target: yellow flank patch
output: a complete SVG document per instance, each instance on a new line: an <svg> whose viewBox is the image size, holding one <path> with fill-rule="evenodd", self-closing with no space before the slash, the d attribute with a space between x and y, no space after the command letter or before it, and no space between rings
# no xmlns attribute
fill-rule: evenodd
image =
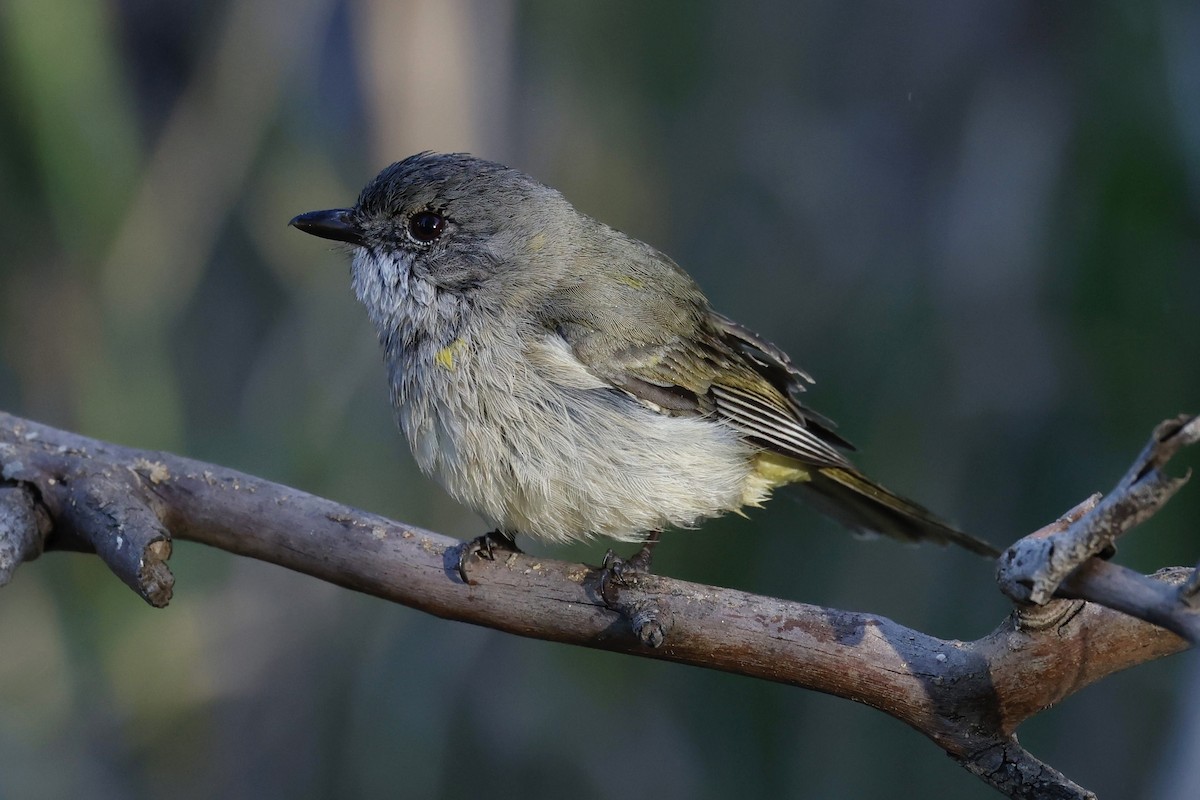
<svg viewBox="0 0 1200 800"><path fill-rule="evenodd" d="M537 252L544 248L546 237L545 233L538 233L530 239L527 248L529 252Z"/></svg>
<svg viewBox="0 0 1200 800"><path fill-rule="evenodd" d="M645 282L635 277L627 275L619 275L614 278L617 282L625 285L637 290L645 289Z"/></svg>
<svg viewBox="0 0 1200 800"><path fill-rule="evenodd" d="M812 476L810 469L794 459L779 454L768 452L764 452L757 455L754 462L754 473L772 488L791 483L810 481Z"/></svg>
<svg viewBox="0 0 1200 800"><path fill-rule="evenodd" d="M458 338L438 351L435 356L436 362L446 370L451 371L455 369L455 361L456 353L466 346L466 342L463 338Z"/></svg>
<svg viewBox="0 0 1200 800"><path fill-rule="evenodd" d="M754 459L751 473L747 476L740 499L742 506L758 508L768 499L774 489L785 484L812 480L812 473L810 469L797 460L773 452L760 452ZM735 513L743 513L735 509Z"/></svg>

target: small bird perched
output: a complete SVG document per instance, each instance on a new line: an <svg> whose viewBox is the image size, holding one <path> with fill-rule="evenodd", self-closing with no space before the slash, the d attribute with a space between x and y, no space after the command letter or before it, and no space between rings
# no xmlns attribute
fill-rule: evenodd
<svg viewBox="0 0 1200 800"><path fill-rule="evenodd" d="M393 164L366 186L354 207L298 215L290 224L304 232L353 245L352 286L378 331L389 373L393 406L420 468L495 526L501 539L481 539L463 554L491 555L491 545L511 543L517 533L557 542L603 536L623 541L655 541L659 532L762 503L780 485L796 483L821 510L854 530L916 541L952 542L989 557L997 549L950 526L923 508L868 480L838 450L852 449L827 420L798 402L809 378L778 347L713 309L695 282L666 255L577 211L561 194L522 172L465 154L422 153Z"/></svg>

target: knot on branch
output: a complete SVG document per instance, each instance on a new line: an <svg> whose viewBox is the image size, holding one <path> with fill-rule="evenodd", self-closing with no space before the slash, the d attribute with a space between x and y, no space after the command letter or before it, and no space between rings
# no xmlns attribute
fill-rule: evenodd
<svg viewBox="0 0 1200 800"><path fill-rule="evenodd" d="M627 618L634 634L642 645L651 648L658 648L664 643L674 622L669 606L657 598L643 598L620 610L622 615Z"/></svg>

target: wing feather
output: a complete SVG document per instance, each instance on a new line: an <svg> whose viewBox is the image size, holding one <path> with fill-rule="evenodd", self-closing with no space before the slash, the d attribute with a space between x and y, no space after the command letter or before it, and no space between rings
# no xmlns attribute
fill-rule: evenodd
<svg viewBox="0 0 1200 800"><path fill-rule="evenodd" d="M766 442L781 453L814 465L846 467L850 466L844 456L806 427L801 417L755 394L733 387L717 383L712 388L718 414L728 419L752 438Z"/></svg>
<svg viewBox="0 0 1200 800"><path fill-rule="evenodd" d="M564 346L578 359L579 366L611 387L662 413L677 415L711 414L729 424L754 444L813 466L851 468L845 457L835 448L848 446L847 442L829 430L832 423L802 407L793 397L801 381L812 379L793 366L781 350L742 328L735 328L723 318L717 318L712 327L701 326L696 335L667 337L664 342L630 343L576 324L559 324L546 334L559 342L546 351L559 353Z"/></svg>

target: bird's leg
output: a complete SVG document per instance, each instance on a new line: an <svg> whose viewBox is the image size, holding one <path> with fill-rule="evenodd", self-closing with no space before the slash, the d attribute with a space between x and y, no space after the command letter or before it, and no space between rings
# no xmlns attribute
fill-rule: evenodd
<svg viewBox="0 0 1200 800"><path fill-rule="evenodd" d="M476 557L488 560L495 560L495 554L497 550L513 553L518 553L522 552L516 544L514 537L506 532L497 529L488 532L464 544L461 549L457 566L458 573L463 582L468 585L472 583L468 576L468 566L471 558Z"/></svg>
<svg viewBox="0 0 1200 800"><path fill-rule="evenodd" d="M660 531L655 530L648 534L641 548L627 560L620 558L611 548L607 551L601 569L599 584L601 596L610 607L614 607L616 602L613 596L613 587L618 586L628 586L638 573L649 573L652 561L653 551L660 539Z"/></svg>

